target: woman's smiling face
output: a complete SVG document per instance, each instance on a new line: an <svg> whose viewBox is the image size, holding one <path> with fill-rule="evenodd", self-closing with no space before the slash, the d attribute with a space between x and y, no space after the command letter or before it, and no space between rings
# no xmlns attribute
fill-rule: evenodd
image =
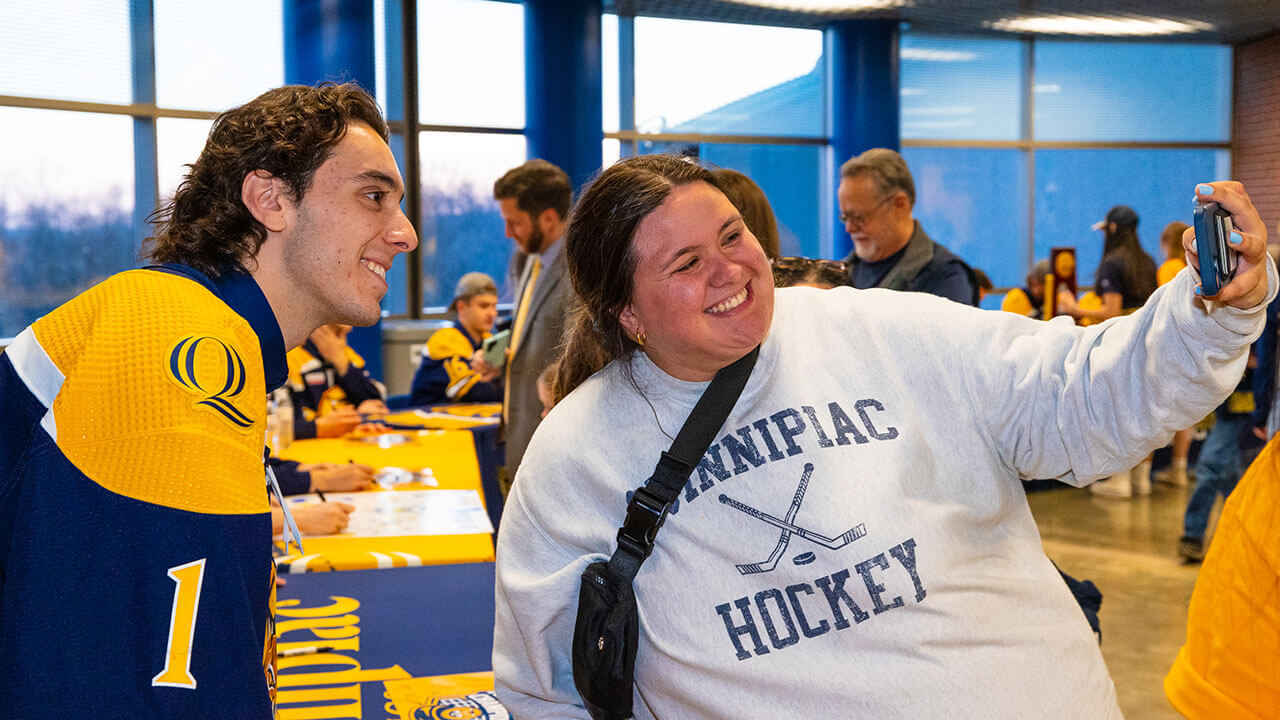
<svg viewBox="0 0 1280 720"><path fill-rule="evenodd" d="M666 373L684 381L705 381L761 343L769 331L773 308L773 283L770 265L756 238L746 227L734 205L714 186L700 181L676 187L664 202L639 223L631 245L636 261L632 299L619 315L620 322L632 337L644 333L644 352Z"/></svg>

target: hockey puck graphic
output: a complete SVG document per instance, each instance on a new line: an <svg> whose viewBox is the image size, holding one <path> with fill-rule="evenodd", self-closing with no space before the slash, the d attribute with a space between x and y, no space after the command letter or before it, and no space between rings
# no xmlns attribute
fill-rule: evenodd
<svg viewBox="0 0 1280 720"><path fill-rule="evenodd" d="M812 563L816 557L813 552L809 551L796 556L793 559L793 563L798 566Z"/></svg>

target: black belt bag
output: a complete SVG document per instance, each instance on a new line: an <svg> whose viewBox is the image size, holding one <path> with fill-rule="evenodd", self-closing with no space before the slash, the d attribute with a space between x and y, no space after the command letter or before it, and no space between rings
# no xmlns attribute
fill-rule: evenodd
<svg viewBox="0 0 1280 720"><path fill-rule="evenodd" d="M718 372L702 395L668 451L663 452L653 474L644 485L636 490L628 504L625 520L617 535L617 548L608 562L594 562L582 572L572 652L573 679L586 708L594 720L624 720L632 716L634 669L638 640L638 613L632 583L642 563L652 552L657 532L697 464L728 417L742 391L759 354L759 347Z"/></svg>

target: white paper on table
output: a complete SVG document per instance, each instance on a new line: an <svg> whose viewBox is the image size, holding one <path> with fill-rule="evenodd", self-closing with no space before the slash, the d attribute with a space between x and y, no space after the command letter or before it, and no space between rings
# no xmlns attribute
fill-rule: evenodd
<svg viewBox="0 0 1280 720"><path fill-rule="evenodd" d="M500 416L474 416L456 415L443 412L432 412L421 410L414 410L413 413L416 417L426 420L447 420L462 426L468 427L477 426L497 425L500 420Z"/></svg>
<svg viewBox="0 0 1280 720"><path fill-rule="evenodd" d="M364 537L493 533L494 529L477 491L461 489L435 489L431 490L402 490L348 493L325 493L328 502L339 501L353 505L355 509L349 517L348 527L337 536L360 536ZM318 495L312 494L289 496L291 504L322 502Z"/></svg>

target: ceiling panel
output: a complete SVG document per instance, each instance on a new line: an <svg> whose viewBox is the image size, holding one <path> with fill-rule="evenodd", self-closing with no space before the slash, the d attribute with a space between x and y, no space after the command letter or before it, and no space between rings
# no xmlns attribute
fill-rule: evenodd
<svg viewBox="0 0 1280 720"><path fill-rule="evenodd" d="M994 23L1007 18L1067 15L1079 17L1131 18L1187 22L1206 29L1149 37L1164 42L1197 42L1242 43L1280 31L1280 3L1276 0L1053 0L1037 2L1030 0L910 0L898 7L871 9L847 9L860 3L832 0L651 0L606 0L606 9L624 14L817 28L834 20L879 18L899 20L920 31L954 33L1012 34L992 28ZM794 8L809 6L833 7L827 10L782 9L787 6ZM900 0L872 0L888 4ZM1123 39L1145 39L1126 34Z"/></svg>

